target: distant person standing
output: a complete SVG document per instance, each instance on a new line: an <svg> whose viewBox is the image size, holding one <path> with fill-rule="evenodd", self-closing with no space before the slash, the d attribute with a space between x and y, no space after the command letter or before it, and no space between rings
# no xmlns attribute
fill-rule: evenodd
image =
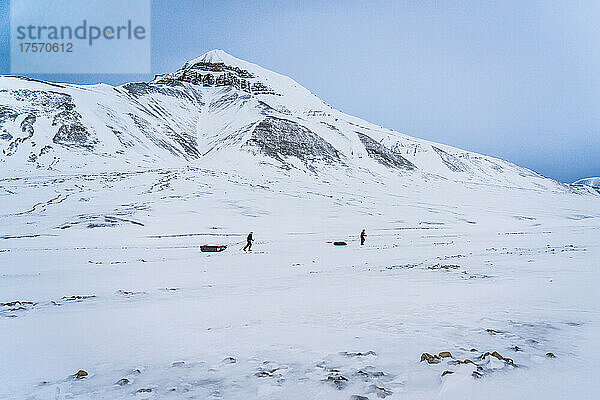
<svg viewBox="0 0 600 400"><path fill-rule="evenodd" d="M245 251L251 251L252 243L254 241L253 236L253 232L250 232L247 237L247 241L246 246L242 249Z"/></svg>
<svg viewBox="0 0 600 400"><path fill-rule="evenodd" d="M365 244L366 237L367 235L365 230L364 228L361 232L360 237L360 242L361 246Z"/></svg>

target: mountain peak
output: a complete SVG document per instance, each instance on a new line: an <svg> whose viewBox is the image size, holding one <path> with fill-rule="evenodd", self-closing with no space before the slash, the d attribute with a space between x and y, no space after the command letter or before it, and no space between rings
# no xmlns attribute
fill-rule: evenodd
<svg viewBox="0 0 600 400"><path fill-rule="evenodd" d="M199 57L198 57L187 62L184 67L189 67L194 65L198 63L222 63L227 65L234 66L247 63L243 60L237 58L229 54L221 49L214 49L204 53Z"/></svg>
<svg viewBox="0 0 600 400"><path fill-rule="evenodd" d="M188 61L178 70L172 73L156 75L152 83L159 84L168 83L172 81L186 82L205 87L231 86L254 95L271 95L288 98L300 109L320 109L327 106L322 101L292 79L288 77L269 70L258 65L235 57L220 49L213 49L194 59ZM290 106L289 101L285 109Z"/></svg>
<svg viewBox="0 0 600 400"><path fill-rule="evenodd" d="M195 60L212 63L220 63L218 62L226 63L235 60L240 61L221 49L214 49L205 53Z"/></svg>

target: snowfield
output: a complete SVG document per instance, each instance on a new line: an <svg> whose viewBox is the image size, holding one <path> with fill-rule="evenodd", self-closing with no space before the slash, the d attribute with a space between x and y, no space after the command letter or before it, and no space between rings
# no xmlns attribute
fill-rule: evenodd
<svg viewBox="0 0 600 400"><path fill-rule="evenodd" d="M416 181L402 188L403 179L359 182L347 188L315 181L301 172L289 179L246 178L235 173L186 168L144 172L3 179L0 249L1 276L0 347L0 397L11 399L221 398L347 399L351 396L428 399L501 398L593 398L600 359L596 338L600 324L598 282L600 210L597 196L487 187L458 189L451 183L426 184ZM256 241L252 255L240 251L247 231L254 230ZM199 244L230 244L224 253L200 253ZM453 357L421 361L422 353L436 354L448 350ZM358 245L358 232L365 225L369 239L364 247ZM346 248L333 247L331 240L348 240ZM70 377L81 369L89 373L83 380ZM482 354L496 352L511 362ZM455 364L466 359L476 364Z"/></svg>
<svg viewBox="0 0 600 400"><path fill-rule="evenodd" d="M600 197L595 190L560 184L509 162L406 136L346 115L325 105L294 81L215 50L133 92L126 88L69 86L48 88L48 83L0 77L0 283L0 399L26 399L534 399L596 398L600 353L596 338L600 332ZM223 253L200 253L202 244L227 244ZM251 254L240 251L250 230L256 238ZM363 227L368 231L366 245L360 247L358 235ZM347 241L348 247L334 247L332 241Z"/></svg>

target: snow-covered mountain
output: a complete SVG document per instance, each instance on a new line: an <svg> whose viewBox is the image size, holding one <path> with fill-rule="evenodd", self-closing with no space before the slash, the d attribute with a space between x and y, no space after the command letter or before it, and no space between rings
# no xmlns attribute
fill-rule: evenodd
<svg viewBox="0 0 600 400"><path fill-rule="evenodd" d="M588 177L590 178L586 178L580 179L572 183L572 185L579 186L588 186L593 188L600 189L600 177Z"/></svg>
<svg viewBox="0 0 600 400"><path fill-rule="evenodd" d="M332 108L293 80L232 56L221 50L212 50L186 64L174 73L159 75L150 83L130 83L117 87L102 84L86 86L43 82L20 77L0 76L0 169L7 175L51 169L61 171L127 170L151 167L173 167L187 165L234 168L233 164L241 164L243 169L260 164L268 164L285 169L293 168L315 173L326 168L342 169L350 175L359 170L388 174L410 174L427 178L438 177L445 179L531 188L557 189L562 186L529 170L499 159L415 138L375 125Z"/></svg>

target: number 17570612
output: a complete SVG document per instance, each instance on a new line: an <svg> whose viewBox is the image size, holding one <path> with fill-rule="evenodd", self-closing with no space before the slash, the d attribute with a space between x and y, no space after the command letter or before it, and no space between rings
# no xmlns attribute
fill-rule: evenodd
<svg viewBox="0 0 600 400"><path fill-rule="evenodd" d="M54 43L48 42L25 42L19 44L19 48L21 53L43 53L41 52L50 53L69 53L73 52L73 43L69 42Z"/></svg>

